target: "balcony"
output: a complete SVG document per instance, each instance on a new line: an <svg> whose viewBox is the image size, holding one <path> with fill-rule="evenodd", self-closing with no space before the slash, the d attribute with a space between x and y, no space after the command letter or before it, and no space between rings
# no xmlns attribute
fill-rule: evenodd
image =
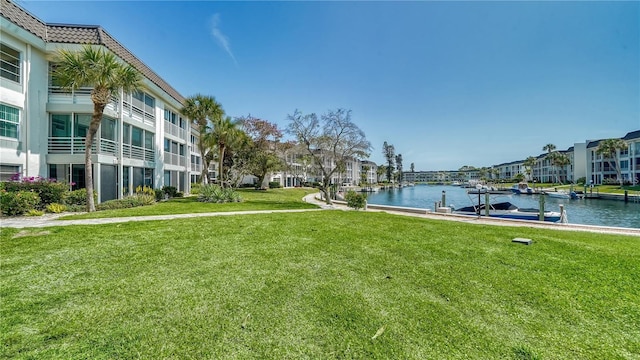
<svg viewBox="0 0 640 360"><path fill-rule="evenodd" d="M48 153L53 154L84 154L85 148L85 137L48 137ZM155 153L153 149L146 149L141 147L125 144L123 147L123 158L136 159L151 162L155 161ZM92 143L92 152L95 154L118 156L118 150L119 144L115 141L104 139L98 139Z"/></svg>
<svg viewBox="0 0 640 360"><path fill-rule="evenodd" d="M164 164L174 165L181 166L186 166L186 157L180 155L167 152L165 152L164 157Z"/></svg>
<svg viewBox="0 0 640 360"><path fill-rule="evenodd" d="M178 126L170 122L165 120L164 124L165 126L165 132L166 134L170 134L180 138L181 139L186 139L185 134L186 136L186 129L181 128Z"/></svg>

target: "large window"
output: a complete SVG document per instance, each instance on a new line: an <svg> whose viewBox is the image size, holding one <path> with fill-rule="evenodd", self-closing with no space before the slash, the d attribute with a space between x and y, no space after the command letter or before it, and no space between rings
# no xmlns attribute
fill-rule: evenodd
<svg viewBox="0 0 640 360"><path fill-rule="evenodd" d="M131 145L139 147L142 147L143 143L143 130L139 128L135 127L132 127L131 136Z"/></svg>
<svg viewBox="0 0 640 360"><path fill-rule="evenodd" d="M74 124L74 136L77 137L86 137L91 121L91 115L87 114L77 114L75 115Z"/></svg>
<svg viewBox="0 0 640 360"><path fill-rule="evenodd" d="M51 122L50 137L71 137L71 114L51 114Z"/></svg>
<svg viewBox="0 0 640 360"><path fill-rule="evenodd" d="M101 129L101 138L107 140L116 141L116 122L114 119L108 118L103 118L100 125Z"/></svg>
<svg viewBox="0 0 640 360"><path fill-rule="evenodd" d="M0 43L0 77L16 82L20 83L20 52L2 43Z"/></svg>
<svg viewBox="0 0 640 360"><path fill-rule="evenodd" d="M0 136L18 139L19 115L19 109L12 107L6 105L0 104Z"/></svg>

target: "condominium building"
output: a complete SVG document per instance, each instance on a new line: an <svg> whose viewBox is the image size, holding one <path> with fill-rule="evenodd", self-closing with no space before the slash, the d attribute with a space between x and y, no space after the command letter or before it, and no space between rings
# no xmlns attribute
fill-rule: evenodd
<svg viewBox="0 0 640 360"><path fill-rule="evenodd" d="M174 185L179 191L189 192L189 184L199 172L201 162L197 153L189 121L178 113L184 100L182 95L98 25L49 24L32 15L12 1L0 0L0 177L3 181L17 173L27 177L41 176L69 182L75 188L84 188L84 141L93 110L89 87L68 91L52 85L52 64L48 61L58 49L76 50L87 44L102 47L138 70L144 77L144 91L120 94L108 104L93 146L93 164L94 186L101 202L132 193L137 186L161 187Z"/></svg>

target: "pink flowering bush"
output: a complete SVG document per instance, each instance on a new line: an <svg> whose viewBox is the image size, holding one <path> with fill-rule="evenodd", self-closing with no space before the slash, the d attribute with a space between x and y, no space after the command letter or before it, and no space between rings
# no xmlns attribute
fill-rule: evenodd
<svg viewBox="0 0 640 360"><path fill-rule="evenodd" d="M56 179L48 179L41 177L21 177L20 174L16 174L10 179L12 180L3 183L3 189L10 193L23 192L35 192L38 196L40 200L38 204L34 207L37 209L44 209L48 204L55 203L63 203L65 196L69 189L69 185L63 182L57 182Z"/></svg>

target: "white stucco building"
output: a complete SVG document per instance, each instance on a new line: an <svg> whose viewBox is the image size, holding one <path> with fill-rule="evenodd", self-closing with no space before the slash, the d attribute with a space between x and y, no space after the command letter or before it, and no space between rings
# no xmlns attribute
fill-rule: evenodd
<svg viewBox="0 0 640 360"><path fill-rule="evenodd" d="M188 119L182 117L179 113L184 97L98 25L81 25L49 24L37 18L9 0L0 0L0 51L1 57L0 88L0 179L5 180L16 173L29 177L41 176L75 183L74 188L84 188L84 139L93 111L89 87L70 93L52 85L49 59L59 48L78 49L87 44L103 47L137 69L144 77L145 90L116 98L105 108L104 116L93 147L94 185L100 201L114 199L130 193L138 186L146 185L155 188L174 186L180 191L188 192L190 180L199 174L200 159L195 148Z"/></svg>

